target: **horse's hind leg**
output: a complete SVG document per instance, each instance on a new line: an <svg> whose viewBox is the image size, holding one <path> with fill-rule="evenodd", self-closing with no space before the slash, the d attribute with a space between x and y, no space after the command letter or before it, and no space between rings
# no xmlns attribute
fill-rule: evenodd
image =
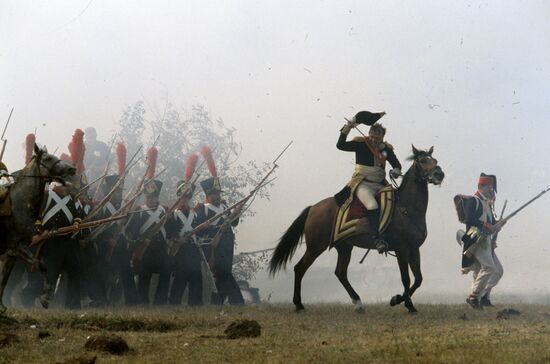
<svg viewBox="0 0 550 364"><path fill-rule="evenodd" d="M344 287L352 300L352 302L355 306L355 310L358 312L364 312L364 306L359 296L353 288L350 283L347 275L349 263L351 258L351 254L353 247L352 245L342 243L335 246L338 253L338 258L337 265L335 270L335 274L338 278L341 283Z"/></svg>
<svg viewBox="0 0 550 364"><path fill-rule="evenodd" d="M16 260L14 256L8 253L3 253L5 254L0 255L0 314L3 314L7 308L3 304L2 300L5 288L9 278L11 272L15 264Z"/></svg>
<svg viewBox="0 0 550 364"><path fill-rule="evenodd" d="M293 302L296 308L296 313L305 309L301 301L301 282L304 275L307 270L316 259L324 250L319 248L315 249L308 245L306 251L304 255L300 260L294 267L295 276L294 293Z"/></svg>

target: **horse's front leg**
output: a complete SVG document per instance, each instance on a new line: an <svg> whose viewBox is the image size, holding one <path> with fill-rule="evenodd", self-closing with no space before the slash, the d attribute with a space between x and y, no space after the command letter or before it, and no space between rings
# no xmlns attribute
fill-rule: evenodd
<svg viewBox="0 0 550 364"><path fill-rule="evenodd" d="M414 282L410 289L410 296L412 296L416 290L420 287L423 279L421 271L421 265L419 248L411 250L409 257L409 265L414 277Z"/></svg>
<svg viewBox="0 0 550 364"><path fill-rule="evenodd" d="M9 252L0 255L0 314L4 314L7 309L3 303L3 297L4 291L6 286L11 272L14 266L16 259L14 255Z"/></svg>
<svg viewBox="0 0 550 364"><path fill-rule="evenodd" d="M409 313L416 313L417 311L412 302L410 295L410 286L409 263L409 255L407 250L403 251L399 250L396 250L397 259L401 275L401 278L404 289L403 295L397 295L391 298L390 305L393 306L405 301L405 305L409 311Z"/></svg>
<svg viewBox="0 0 550 364"><path fill-rule="evenodd" d="M39 298L41 304L44 308L48 308L49 304L49 297L50 287L47 275L46 265L38 258L34 257L32 253L26 248L21 248L17 250L16 255L29 264L33 269L37 269L40 271L42 279L42 293Z"/></svg>

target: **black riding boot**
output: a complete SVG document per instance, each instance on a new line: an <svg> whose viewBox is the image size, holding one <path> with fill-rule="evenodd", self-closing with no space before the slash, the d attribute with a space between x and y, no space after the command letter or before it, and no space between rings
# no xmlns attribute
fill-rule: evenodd
<svg viewBox="0 0 550 364"><path fill-rule="evenodd" d="M389 247L387 242L386 242L378 231L379 226L380 208L375 210L367 210L366 216L369 223L370 228L372 229L373 239L376 244L376 250L381 254L387 252Z"/></svg>

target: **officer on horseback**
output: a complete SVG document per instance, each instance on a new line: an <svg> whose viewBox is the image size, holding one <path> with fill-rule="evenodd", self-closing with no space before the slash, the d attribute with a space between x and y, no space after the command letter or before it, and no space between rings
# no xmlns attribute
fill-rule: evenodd
<svg viewBox="0 0 550 364"><path fill-rule="evenodd" d="M386 160L390 163L393 169L389 172L391 177L396 178L401 175L401 165L395 154L392 146L383 140L387 129L377 122L386 112L374 113L362 111L357 114L342 127L337 145L338 150L355 152L356 158L356 164L354 173L348 185L351 197L355 194L367 210L366 217L372 230L378 253L385 253L389 247L387 242L381 237L378 230L380 214L380 210L375 196L381 188L387 184L385 170ZM360 124L370 125L369 135L365 137L357 137L350 141L346 140L350 130Z"/></svg>

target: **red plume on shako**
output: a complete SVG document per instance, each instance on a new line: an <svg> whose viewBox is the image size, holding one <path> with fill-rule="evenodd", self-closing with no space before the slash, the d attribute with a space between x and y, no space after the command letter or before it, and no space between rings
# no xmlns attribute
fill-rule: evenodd
<svg viewBox="0 0 550 364"><path fill-rule="evenodd" d="M155 175L156 166L158 154L158 149L153 146L147 152L147 162L148 166L147 167L146 176L148 180L145 185L145 196L159 196L163 184L161 181L153 179Z"/></svg>
<svg viewBox="0 0 550 364"><path fill-rule="evenodd" d="M35 134L30 134L26 135L25 142L25 148L26 152L25 159L25 165L29 163L32 157L34 149L34 147L36 139Z"/></svg>
<svg viewBox="0 0 550 364"><path fill-rule="evenodd" d="M81 175L84 171L84 161L85 147L83 138L85 133L80 129L76 129L72 137L72 140L68 147L70 156L72 162L76 168L76 175Z"/></svg>
<svg viewBox="0 0 550 364"><path fill-rule="evenodd" d="M158 154L158 150L157 148L153 146L147 151L147 163L148 165L146 175L147 178L151 179L154 177L155 173L156 165Z"/></svg>
<svg viewBox="0 0 550 364"><path fill-rule="evenodd" d="M192 153L187 159L185 173L185 180L186 182L190 182L196 168L197 163L198 161L198 157L197 153Z"/></svg>
<svg viewBox="0 0 550 364"><path fill-rule="evenodd" d="M116 153L117 157L118 175L121 176L125 173L126 162L127 152L125 145L121 142L119 142L118 144L117 142Z"/></svg>
<svg viewBox="0 0 550 364"><path fill-rule="evenodd" d="M202 146L201 153L206 162L209 171L212 177L204 180L200 182L201 186L206 194L210 194L214 192L221 192L221 187L211 150L206 146Z"/></svg>
<svg viewBox="0 0 550 364"><path fill-rule="evenodd" d="M193 153L189 155L186 161L184 181L179 181L177 185L176 194L179 197L185 191L188 198L192 197L194 190L194 185L189 186L189 182L190 184L195 171L198 160L198 153Z"/></svg>
<svg viewBox="0 0 550 364"><path fill-rule="evenodd" d="M208 146L203 146L201 150L201 153L206 162L208 170L212 176L213 177L217 177L217 172L214 160L212 154L211 150Z"/></svg>

